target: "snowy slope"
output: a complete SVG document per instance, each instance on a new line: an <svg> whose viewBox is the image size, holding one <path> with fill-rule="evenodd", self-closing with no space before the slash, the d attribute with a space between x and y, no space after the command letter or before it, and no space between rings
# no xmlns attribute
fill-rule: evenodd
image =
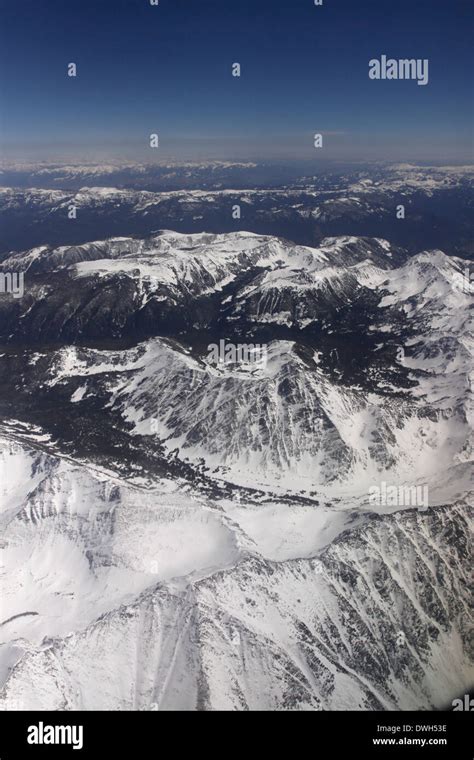
<svg viewBox="0 0 474 760"><path fill-rule="evenodd" d="M10 256L1 270L26 269L28 286L23 299L1 298L0 403L0 705L8 709L434 709L468 689L473 678L468 586L472 492L472 294L455 286L468 263L435 249L412 256L380 238L330 237L316 247L298 246L282 239L248 233L190 235L167 231L145 238L120 237L73 246L42 246ZM264 359L253 365L212 362L207 344L221 339L264 344ZM382 483L428 488L427 504L373 504L369 489Z"/></svg>
<svg viewBox="0 0 474 760"><path fill-rule="evenodd" d="M74 478L75 498L61 503L48 493L35 496L35 511L18 510L6 529L6 573L1 575L10 617L1 624L1 703L9 709L433 709L468 686L474 672L469 664L469 618L467 588L468 525L462 505L416 513L412 510L374 519L362 526L344 531L314 558L297 556L299 545L293 534L293 554L269 558L262 541L255 543L243 526L249 521L230 521L216 504L213 509L168 491L164 483L147 494L122 484L107 498L101 478L43 457L44 484L55 479L46 473L50 466L67 483ZM24 578L13 570L20 558L29 578L30 598L20 591ZM266 522L275 537L281 534L281 523ZM307 519L300 532L308 532Z"/></svg>

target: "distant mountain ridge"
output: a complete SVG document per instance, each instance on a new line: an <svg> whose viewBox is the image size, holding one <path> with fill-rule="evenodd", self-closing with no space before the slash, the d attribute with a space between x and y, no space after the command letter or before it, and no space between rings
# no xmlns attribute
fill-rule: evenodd
<svg viewBox="0 0 474 760"><path fill-rule="evenodd" d="M247 231L284 237L300 244L315 246L325 237L350 235L386 238L414 253L426 247L439 247L448 253L471 259L474 254L472 219L474 204L474 167L418 167L406 165L336 168L319 168L317 174L276 166L246 164L143 166L128 167L126 176L121 176L121 167L39 166L5 170L0 179L0 230L0 257L12 251L43 245L77 244L118 236L147 236L161 229L172 229L186 233ZM145 179L154 176L157 181L147 183ZM68 218L72 206L76 217ZM404 208L403 217L399 217L401 204Z"/></svg>

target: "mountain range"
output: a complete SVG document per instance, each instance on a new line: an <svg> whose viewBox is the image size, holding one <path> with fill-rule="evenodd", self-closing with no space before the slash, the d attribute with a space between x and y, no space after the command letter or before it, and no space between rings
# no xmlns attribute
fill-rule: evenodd
<svg viewBox="0 0 474 760"><path fill-rule="evenodd" d="M472 252L473 168L401 165L303 166L236 162L169 164L3 164L0 177L0 540L0 708L10 710L440 710L471 688L474 680L470 578L473 491L473 407Z"/></svg>
<svg viewBox="0 0 474 760"><path fill-rule="evenodd" d="M469 688L473 676L468 584L470 518L472 501L472 294L456 288L456 277L470 262L436 249L413 253L384 239L353 236L325 237L315 248L249 232L187 234L164 230L143 238L117 237L75 245L41 245L4 256L0 272L24 272L26 294L19 300L5 292L0 299L0 342L3 591L0 660L1 703L8 709L435 709ZM210 361L208 345L220 341L263 346L263 360L248 364ZM369 489L382 485L427 487L428 504L381 503L374 507Z"/></svg>

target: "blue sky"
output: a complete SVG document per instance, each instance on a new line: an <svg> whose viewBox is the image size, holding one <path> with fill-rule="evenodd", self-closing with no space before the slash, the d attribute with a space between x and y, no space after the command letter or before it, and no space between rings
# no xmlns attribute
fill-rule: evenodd
<svg viewBox="0 0 474 760"><path fill-rule="evenodd" d="M463 161L473 160L470 150L472 136L472 12L465 0L360 0L324 0L321 7L308 0L161 0L156 8L146 0L0 0L0 139L3 156L39 160L50 158L152 160L171 157L196 160L207 157L230 159L315 158L312 136L316 131L325 134L320 158ZM368 76L368 61L384 54L393 58L428 58L430 83L419 87L415 81L371 81ZM149 134L158 132L161 146L156 150L149 149ZM67 63L77 63L78 77L67 77ZM231 77L232 62L241 63L241 78Z"/></svg>

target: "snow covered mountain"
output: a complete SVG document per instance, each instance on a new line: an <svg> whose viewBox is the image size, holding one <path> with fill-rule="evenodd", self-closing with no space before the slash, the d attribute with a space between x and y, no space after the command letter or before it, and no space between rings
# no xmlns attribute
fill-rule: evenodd
<svg viewBox="0 0 474 760"><path fill-rule="evenodd" d="M7 579L3 579L2 664L1 704L8 709L433 709L468 688L472 671L469 660L468 514L462 505L367 518L362 526L347 530L318 553L322 525L315 506L233 504L227 501L202 503L163 484L145 491L26 448L9 454L4 442L3 457L15 457L17 470L34 465L35 482L29 495L21 494L11 509L4 536Z"/></svg>
<svg viewBox="0 0 474 760"><path fill-rule="evenodd" d="M343 167L339 164L313 162L318 173L312 176L307 173L311 163L306 160L300 163L257 163L249 161L207 161L191 162L167 161L150 163L124 162L117 161L105 164L89 163L77 163L17 162L3 160L0 166L0 181L3 186L54 189L79 189L85 187L125 187L131 189L146 189L169 190L187 187L197 189L218 189L224 185L230 188L233 181L239 183L239 187L253 187L274 183L277 177L280 187L284 178L302 185L313 179L326 189L346 188L351 192L361 189L366 193L371 187L378 186L393 190L420 189L430 191L456 186L461 182L470 183L474 180L474 166L422 166L406 163L400 164L372 163L368 166L363 164Z"/></svg>
<svg viewBox="0 0 474 760"><path fill-rule="evenodd" d="M414 253L426 247L439 247L448 253L472 258L472 221L474 194L474 167L422 167L407 165L316 168L315 175L295 171L283 166L217 163L205 165L64 166L48 165L4 166L0 173L0 257L12 249L30 248L48 242L54 245L73 244L125 235L143 237L163 228L189 233L250 231L284 237L304 245L319 245L324 237L350 235L386 238ZM404 205L404 218L396 218L399 204ZM68 216L73 206L75 217Z"/></svg>
<svg viewBox="0 0 474 760"><path fill-rule="evenodd" d="M187 234L166 231L144 238L120 237L70 246L42 245L4 257L0 273L24 272L24 297L0 296L0 446L2 547L0 641L0 703L8 709L435 709L469 688L474 678L468 586L470 515L472 500L472 292L458 284L469 262L433 249L413 255L381 238L329 237L314 248L248 232ZM257 362L214 362L208 346L220 342L263 347ZM371 498L371 489L424 489L422 502Z"/></svg>

